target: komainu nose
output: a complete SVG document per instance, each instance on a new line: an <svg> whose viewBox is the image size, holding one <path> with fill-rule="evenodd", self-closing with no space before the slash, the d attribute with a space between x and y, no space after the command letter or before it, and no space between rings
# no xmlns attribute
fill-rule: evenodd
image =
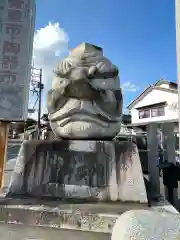
<svg viewBox="0 0 180 240"><path fill-rule="evenodd" d="M92 101L98 98L99 96L99 92L91 87L92 86L88 83L89 82L85 80L83 81L74 81L68 85L65 91L65 93L66 97L70 98L83 99Z"/></svg>
<svg viewBox="0 0 180 240"><path fill-rule="evenodd" d="M71 69L69 75L69 77L73 83L74 82L85 81L87 78L87 73L86 69L80 67L76 67L78 68Z"/></svg>
<svg viewBox="0 0 180 240"><path fill-rule="evenodd" d="M66 97L73 98L84 99L92 101L93 99L97 98L98 93L97 92L97 91L93 89L89 83L88 76L88 69L79 67L78 67L74 69L71 69L71 71L69 74L69 78L71 79L71 83L66 87L65 93Z"/></svg>

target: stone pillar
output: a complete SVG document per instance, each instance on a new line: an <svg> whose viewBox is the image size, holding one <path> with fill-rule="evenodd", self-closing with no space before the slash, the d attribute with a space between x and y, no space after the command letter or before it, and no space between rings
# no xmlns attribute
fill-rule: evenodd
<svg viewBox="0 0 180 240"><path fill-rule="evenodd" d="M168 122L170 123L165 123L163 124L163 128L164 146L164 150L165 148L164 155L165 161L169 162L167 163L171 163L175 165L176 165L175 154L175 138L174 127L174 123L172 122ZM177 206L178 202L178 188L174 188L172 189L173 201L173 205L176 206ZM167 200L169 196L169 191L166 186L164 186L165 190L165 196ZM171 178L171 174L175 174L174 173L170 173L169 177Z"/></svg>
<svg viewBox="0 0 180 240"><path fill-rule="evenodd" d="M164 123L162 127L163 131L164 142L165 148L165 154L166 160L169 162L167 163L171 163L175 164L175 142L174 127L174 123L168 122L166 123Z"/></svg>
<svg viewBox="0 0 180 240"><path fill-rule="evenodd" d="M151 184L153 189L156 194L160 194L160 188L159 173L159 169L158 164L159 166L158 153L158 145L157 128L157 124L155 123L150 123L148 126L148 133L147 137L148 143L148 170Z"/></svg>

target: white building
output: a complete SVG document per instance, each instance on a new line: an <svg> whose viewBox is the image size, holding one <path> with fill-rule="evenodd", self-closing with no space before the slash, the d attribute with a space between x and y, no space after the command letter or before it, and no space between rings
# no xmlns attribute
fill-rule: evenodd
<svg viewBox="0 0 180 240"><path fill-rule="evenodd" d="M178 122L178 95L177 84L172 82L169 82L165 80L159 80L159 81L145 89L136 99L131 102L127 108L130 110L131 114L131 118L132 126L138 126L145 125L151 122L157 122L162 123L168 121L174 122Z"/></svg>

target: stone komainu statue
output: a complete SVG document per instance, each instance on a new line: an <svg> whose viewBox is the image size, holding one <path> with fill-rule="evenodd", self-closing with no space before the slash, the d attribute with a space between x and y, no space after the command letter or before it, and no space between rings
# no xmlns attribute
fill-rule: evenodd
<svg viewBox="0 0 180 240"><path fill-rule="evenodd" d="M122 110L122 96L118 74L118 68L103 56L103 52L102 48L87 43L83 43L71 50L69 56L59 62L54 71L55 75L52 82L52 89L48 91L47 102L47 106L51 127L56 136L60 138L75 139L89 139L93 140L100 139L111 139L116 136L120 129Z"/></svg>

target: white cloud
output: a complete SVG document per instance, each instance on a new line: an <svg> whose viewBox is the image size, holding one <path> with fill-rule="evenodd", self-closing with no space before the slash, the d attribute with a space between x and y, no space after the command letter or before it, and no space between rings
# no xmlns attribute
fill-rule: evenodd
<svg viewBox="0 0 180 240"><path fill-rule="evenodd" d="M140 88L134 84L133 84L130 82L125 82L121 84L122 91L125 92L135 92Z"/></svg>
<svg viewBox="0 0 180 240"><path fill-rule="evenodd" d="M52 71L54 67L57 62L63 55L63 54L67 52L68 48L68 43L69 39L67 33L61 28L60 27L59 23L54 23L54 24L50 22L47 26L36 31L34 37L34 41L33 56L34 64L36 68L42 68L43 70L43 80L44 84L45 84L49 83L52 79Z"/></svg>
<svg viewBox="0 0 180 240"><path fill-rule="evenodd" d="M69 38L66 32L61 28L59 23L54 23L48 22L50 23L46 26L36 31L34 36L33 55L33 61L34 67L38 69L42 68L43 72L42 76L42 80L45 87L43 91L43 102L42 111L46 111L45 103L45 99L48 87L49 88L50 88L53 75L53 69L57 62L62 58L64 54L66 54L68 50L68 46ZM30 105L32 106L36 98L37 97L32 97L30 93ZM34 114L31 114L30 117L38 117Z"/></svg>

